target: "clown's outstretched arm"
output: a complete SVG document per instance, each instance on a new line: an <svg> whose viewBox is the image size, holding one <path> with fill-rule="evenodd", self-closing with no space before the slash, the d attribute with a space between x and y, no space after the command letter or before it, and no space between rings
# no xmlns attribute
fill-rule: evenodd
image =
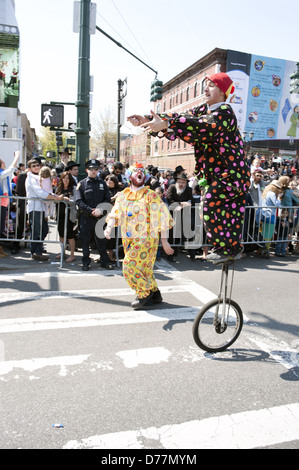
<svg viewBox="0 0 299 470"><path fill-rule="evenodd" d="M134 115L127 117L127 121L129 121L132 125L136 127L141 125L142 124L149 122L150 119L148 117L140 115L134 114Z"/></svg>

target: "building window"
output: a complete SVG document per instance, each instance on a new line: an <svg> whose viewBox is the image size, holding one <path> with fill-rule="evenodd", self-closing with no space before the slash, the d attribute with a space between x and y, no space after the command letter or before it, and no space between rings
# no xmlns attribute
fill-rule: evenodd
<svg viewBox="0 0 299 470"><path fill-rule="evenodd" d="M169 106L171 110L172 107L172 97L170 97L170 103Z"/></svg>
<svg viewBox="0 0 299 470"><path fill-rule="evenodd" d="M187 87L186 94L186 101L189 101L189 87Z"/></svg>
<svg viewBox="0 0 299 470"><path fill-rule="evenodd" d="M184 103L183 102L183 91L181 91L180 94L180 104Z"/></svg>
<svg viewBox="0 0 299 470"><path fill-rule="evenodd" d="M194 98L196 98L197 94L197 81L194 86Z"/></svg>
<svg viewBox="0 0 299 470"><path fill-rule="evenodd" d="M177 105L178 103L178 94L176 94L176 100L175 101Z"/></svg>
<svg viewBox="0 0 299 470"><path fill-rule="evenodd" d="M201 83L201 95L205 94L204 93L205 85L206 78L204 78Z"/></svg>
<svg viewBox="0 0 299 470"><path fill-rule="evenodd" d="M166 110L166 100L164 100L163 105L163 112L167 111Z"/></svg>

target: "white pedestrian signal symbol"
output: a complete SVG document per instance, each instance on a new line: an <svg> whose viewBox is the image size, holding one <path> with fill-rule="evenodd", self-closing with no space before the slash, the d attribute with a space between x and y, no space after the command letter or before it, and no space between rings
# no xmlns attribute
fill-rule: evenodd
<svg viewBox="0 0 299 470"><path fill-rule="evenodd" d="M54 116L51 113L51 109L46 110L43 114L44 118L43 120L43 124L47 123L47 121L50 125L51 123L51 122L50 118Z"/></svg>
<svg viewBox="0 0 299 470"><path fill-rule="evenodd" d="M41 124L42 126L55 127L63 127L64 123L64 109L63 105L49 104L42 104L41 109Z"/></svg>

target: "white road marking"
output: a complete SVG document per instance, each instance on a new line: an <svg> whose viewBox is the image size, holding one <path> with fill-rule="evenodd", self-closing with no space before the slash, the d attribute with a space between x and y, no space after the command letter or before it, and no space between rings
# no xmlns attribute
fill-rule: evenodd
<svg viewBox="0 0 299 470"><path fill-rule="evenodd" d="M268 446L299 439L299 403L294 403L281 406L226 415L191 421L179 424L165 425L159 428L155 427L92 436L85 438L80 441L72 440L66 443L63 448L68 449L140 449L153 448L153 442L156 441L156 449L250 449ZM146 447L149 439L152 447Z"/></svg>
<svg viewBox="0 0 299 470"><path fill-rule="evenodd" d="M75 356L65 356L46 358L22 359L24 360L6 361L0 362L0 375L5 375L13 371L13 369L22 369L25 371L32 372L46 367L57 366L64 368L67 366L71 366L81 364L90 356L88 355L79 355Z"/></svg>
<svg viewBox="0 0 299 470"><path fill-rule="evenodd" d="M201 307L182 307L166 309L152 309L148 311L142 310L136 310L117 312L96 313L94 314L63 315L6 319L0 320L0 333L10 333L32 331L60 329L73 328L91 327L120 324L143 323L156 322L174 320L193 320Z"/></svg>
<svg viewBox="0 0 299 470"><path fill-rule="evenodd" d="M119 366L119 357L123 366L127 368L135 368L142 364L147 365L158 364L164 362L169 362L184 363L188 362L192 363L200 361L210 356L195 346L191 346L182 349L170 351L163 347L154 347L120 351L115 353L115 357L111 359L105 357L105 360L96 360L92 354L70 356L66 356L47 358L38 358L18 360L12 360L0 362L0 375L3 381L5 375L9 374L13 371L17 372L19 368L26 372L33 372L46 367L51 367L60 366L58 376L65 376L70 372L74 375L80 372L86 373L86 371L93 373L100 370L105 371L113 370ZM79 370L73 367L80 365ZM12 378L19 378L19 375ZM67 368L72 366L71 370Z"/></svg>
<svg viewBox="0 0 299 470"><path fill-rule="evenodd" d="M133 296L134 292L130 289L121 289L94 289L54 291L25 292L14 293L16 292L2 293L1 296L1 303L10 302L21 300L25 300L29 301L34 300L46 300L56 298L79 298L94 297L98 298L107 297L112 298L126 296ZM160 289L162 293L166 294L171 293L189 292L189 290L184 287L176 286L166 286Z"/></svg>
<svg viewBox="0 0 299 470"><path fill-rule="evenodd" d="M155 348L146 348L131 350L121 351L116 354L118 356L123 360L125 367L132 368L136 367L140 364L158 364L162 362L168 362L168 360L171 355L170 351L169 351L163 347L157 347Z"/></svg>

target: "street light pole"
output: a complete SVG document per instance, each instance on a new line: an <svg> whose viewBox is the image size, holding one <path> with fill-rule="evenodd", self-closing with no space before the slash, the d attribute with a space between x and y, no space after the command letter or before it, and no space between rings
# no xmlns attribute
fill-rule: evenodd
<svg viewBox="0 0 299 470"><path fill-rule="evenodd" d="M6 137L6 133L7 133L8 126L4 120L1 126L2 128L2 133L4 139Z"/></svg>
<svg viewBox="0 0 299 470"><path fill-rule="evenodd" d="M122 104L121 94L122 88L122 81L120 78L118 81L118 111L117 130L117 140L116 157L116 161L119 161L120 145L120 131L121 125L120 120L120 116Z"/></svg>
<svg viewBox="0 0 299 470"><path fill-rule="evenodd" d="M117 131L117 138L116 157L116 161L120 161L120 128L122 127L121 118L121 110L123 106L124 102L123 101L127 93L127 87L126 89L127 83L127 79L123 80L119 79L118 82L118 110Z"/></svg>
<svg viewBox="0 0 299 470"><path fill-rule="evenodd" d="M90 14L91 0L81 0L80 9L79 45L78 78L78 87L77 100L75 104L77 108L77 128L75 129L76 137L76 162L81 165L83 179L86 175L84 171L86 161L89 159L89 105L90 83L90 30L89 26L90 20Z"/></svg>

